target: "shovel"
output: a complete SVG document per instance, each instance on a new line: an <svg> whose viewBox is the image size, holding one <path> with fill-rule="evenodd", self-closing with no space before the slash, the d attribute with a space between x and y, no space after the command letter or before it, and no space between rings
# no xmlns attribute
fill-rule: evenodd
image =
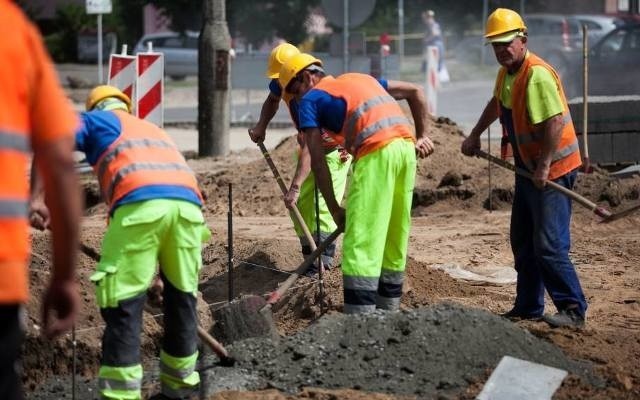
<svg viewBox="0 0 640 400"><path fill-rule="evenodd" d="M558 191L566 195L584 207L592 211L593 213L602 218L601 223L608 223L627 216L640 209L640 204L637 204L627 209L614 214L610 211L594 203L586 198L571 190L552 181L547 180L546 183L548 185L553 189ZM500 166L513 171L517 174L531 179L533 177L531 173L501 159L485 152L481 150L476 150L476 154L477 156L488 160Z"/></svg>
<svg viewBox="0 0 640 400"><path fill-rule="evenodd" d="M288 191L280 174L272 159L263 142L258 142L258 146L263 155L275 178L283 194L285 196ZM309 243L312 251L316 250L316 245L313 237L302 217L295 203L290 210L291 215L301 228L306 239Z"/></svg>
<svg viewBox="0 0 640 400"><path fill-rule="evenodd" d="M205 329L198 325L196 330L201 341L209 346L209 348L220 358L220 365L225 366L233 366L236 361L233 357L232 358L222 344L212 337ZM90 247L83 243L79 245L81 252L96 262L100 262L100 254L94 248Z"/></svg>

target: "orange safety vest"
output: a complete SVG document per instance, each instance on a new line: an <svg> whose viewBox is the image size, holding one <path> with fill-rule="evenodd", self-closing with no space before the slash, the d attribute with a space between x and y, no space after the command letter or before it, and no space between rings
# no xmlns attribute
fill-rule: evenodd
<svg viewBox="0 0 640 400"><path fill-rule="evenodd" d="M148 185L171 185L182 186L192 189L198 196L202 200L195 175L168 135L158 127L146 121L137 118L121 110L114 111L120 121L122 129L120 137L111 144L100 156L93 168L99 181L103 197L110 208L131 191Z"/></svg>
<svg viewBox="0 0 640 400"><path fill-rule="evenodd" d="M543 132L537 131L529 121L526 103L526 90L532 66L543 66L551 72L556 82L563 104L563 127L560 141L553 155L548 179L552 180L562 176L578 167L582 164L580 154L578 141L560 79L555 70L543 60L530 51L520 68L518 75L514 81L512 91L512 113L517 149L522 161L531 172L535 171L537 163L541 155L543 139ZM496 92L498 97L502 91L502 87L507 70L503 66L498 73ZM502 156L507 155L508 151L505 147L508 141L503 141ZM500 116L502 112L498 100L498 105Z"/></svg>
<svg viewBox="0 0 640 400"><path fill-rule="evenodd" d="M357 73L346 73L335 78L328 76L322 79L314 88L322 90L335 97L343 98L346 102L346 114L342 129L338 134L342 136L345 149L357 159L385 146L389 142L397 138L403 138L414 141L410 122L395 99L383 88L377 80L369 75Z"/></svg>

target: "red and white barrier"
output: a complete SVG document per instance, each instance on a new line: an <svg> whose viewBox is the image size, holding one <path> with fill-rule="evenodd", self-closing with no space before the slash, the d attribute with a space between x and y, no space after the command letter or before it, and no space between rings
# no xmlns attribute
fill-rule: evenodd
<svg viewBox="0 0 640 400"><path fill-rule="evenodd" d="M439 89L438 66L438 62L439 52L437 46L427 46L426 61L427 66L426 71L425 94L427 105L427 111L432 115L436 116L437 104L437 90Z"/></svg>
<svg viewBox="0 0 640 400"><path fill-rule="evenodd" d="M138 117L153 123L163 128L164 112L163 104L164 86L164 57L162 53L157 53L151 51L137 54L137 87L136 110Z"/></svg>
<svg viewBox="0 0 640 400"><path fill-rule="evenodd" d="M109 67L108 84L119 89L128 96L133 102L136 96L135 85L137 74L136 69L137 65L135 56L126 55L126 46L123 46L122 54L110 54Z"/></svg>

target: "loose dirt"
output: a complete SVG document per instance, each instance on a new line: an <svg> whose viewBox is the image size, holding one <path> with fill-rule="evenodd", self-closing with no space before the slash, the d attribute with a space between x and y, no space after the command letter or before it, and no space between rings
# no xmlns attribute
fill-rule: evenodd
<svg viewBox="0 0 640 400"><path fill-rule="evenodd" d="M640 397L640 335L640 234L638 213L609 224L601 224L591 212L574 203L571 254L590 305L585 330L552 329L542 322L512 323L493 315L508 310L513 304L515 285L456 279L442 271L443 264L478 273L512 269L513 261L509 245L509 213L513 192L513 173L492 165L490 191L487 161L465 157L458 151L462 139L456 125L444 118L433 122L431 135L438 148L433 156L419 162L414 198L413 221L407 269L408 281L400 313L352 317L341 315L342 283L339 267L327 272L324 282L328 310L321 314L317 280L302 277L273 312L281 340L251 339L228 346L240 361L237 368L215 367L215 357L205 350L200 366L208 398L219 400L246 399L409 399L420 398L473 399L502 355L506 354L565 369L571 373L553 398L631 399ZM247 150L222 158L190 159L206 198L205 215L215 237L203 250L204 267L201 274L201 324L210 328L212 311L224 305L228 298L228 238L229 186L232 191L234 297L246 294L264 294L275 289L302 260L299 245L271 172L257 150ZM30 400L69 398L73 345L70 334L52 343L39 339L39 306L51 265L49 234L34 231L30 274L32 299L28 306L27 340L24 349L24 381ZM76 333L78 399L94 399L102 326L89 277L94 268L94 260L79 254L78 281L83 302ZM576 191L615 212L639 202L640 176L617 181L600 169L589 175L580 174ZM145 376L144 395L157 392L157 358L162 330L158 316L146 315L142 333ZM98 250L106 222L106 209L100 204L93 178L85 177L87 208L82 231L82 242ZM296 140L291 136L270 152L286 182L292 177ZM556 312L551 304L546 312Z"/></svg>

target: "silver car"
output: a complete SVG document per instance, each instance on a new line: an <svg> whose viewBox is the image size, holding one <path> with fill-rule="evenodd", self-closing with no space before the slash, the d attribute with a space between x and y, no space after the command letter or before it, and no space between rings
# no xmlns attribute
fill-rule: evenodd
<svg viewBox="0 0 640 400"><path fill-rule="evenodd" d="M199 32L187 31L183 33L168 32L148 34L142 37L134 49L134 53L145 52L148 50L148 43L151 42L153 51L163 53L165 62L165 75L174 80L181 80L188 76L194 76L198 74L198 40Z"/></svg>

